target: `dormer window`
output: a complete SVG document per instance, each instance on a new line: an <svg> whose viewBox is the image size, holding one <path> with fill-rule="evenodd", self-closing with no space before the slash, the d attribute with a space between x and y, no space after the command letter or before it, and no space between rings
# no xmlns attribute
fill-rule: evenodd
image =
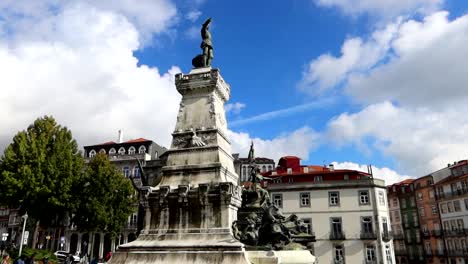
<svg viewBox="0 0 468 264"><path fill-rule="evenodd" d="M116 153L116 152L115 148L111 148L109 151L110 156L111 155L115 155Z"/></svg>
<svg viewBox="0 0 468 264"><path fill-rule="evenodd" d="M131 155L135 154L136 149L134 148L136 147L131 146L128 151L128 154Z"/></svg>
<svg viewBox="0 0 468 264"><path fill-rule="evenodd" d="M125 149L126 148L123 147L119 148L118 153L120 155L124 155L125 153Z"/></svg>
<svg viewBox="0 0 468 264"><path fill-rule="evenodd" d="M142 154L146 153L146 147L144 146L140 146L138 152L140 153L138 154Z"/></svg>
<svg viewBox="0 0 468 264"><path fill-rule="evenodd" d="M292 174L292 168L287 168L287 174Z"/></svg>
<svg viewBox="0 0 468 264"><path fill-rule="evenodd" d="M308 167L304 167L303 170L304 173L308 173L309 172L309 168Z"/></svg>
<svg viewBox="0 0 468 264"><path fill-rule="evenodd" d="M104 154L106 154L106 151L104 149L100 149L99 153Z"/></svg>
<svg viewBox="0 0 468 264"><path fill-rule="evenodd" d="M95 156L96 155L96 151L94 149L89 152L89 157L91 158Z"/></svg>

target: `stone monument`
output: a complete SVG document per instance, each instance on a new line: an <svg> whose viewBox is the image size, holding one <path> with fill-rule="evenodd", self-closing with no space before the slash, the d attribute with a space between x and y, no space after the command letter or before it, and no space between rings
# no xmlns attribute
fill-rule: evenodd
<svg viewBox="0 0 468 264"><path fill-rule="evenodd" d="M184 264L189 263L205 264L216 263L251 263L251 259L256 263L286 263L289 256L282 256L278 253L263 251L246 252L244 243L238 240L239 234L234 235L232 224L237 222L238 210L242 204L242 189L238 184L238 176L235 172L231 152L231 145L227 135L227 125L224 107L224 103L229 100L230 86L226 83L218 70L210 67L213 54L211 36L208 30L211 18L203 24L202 33L203 41L201 45L203 53L193 59L194 68L188 74L178 73L175 79L176 89L182 96L171 146L167 153L167 160L158 177L158 182L156 186L141 185L137 187L140 193L140 203L145 209L143 230L136 240L120 246L111 259L111 264L172 263ZM244 221L239 221L239 227L244 227Z"/></svg>

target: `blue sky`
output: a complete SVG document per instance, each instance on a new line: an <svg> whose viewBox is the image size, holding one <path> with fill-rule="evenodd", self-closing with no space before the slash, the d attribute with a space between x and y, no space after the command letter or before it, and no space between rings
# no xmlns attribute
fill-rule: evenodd
<svg viewBox="0 0 468 264"><path fill-rule="evenodd" d="M23 129L38 116L50 113L62 124L71 128L80 145L94 144L114 139L119 129L123 129L126 138L147 137L168 147L180 97L174 89L174 73L191 71L191 58L200 52L199 28L204 19L211 15L215 57L213 63L232 87L228 116L233 151L246 153L251 140L255 141L259 155L275 158L285 155L298 155L308 164L334 163L336 167L364 169L366 164L373 164L375 174L391 183L409 176L422 176L458 159L466 159L468 124L466 100L468 40L468 2L451 0L299 0L283 1L141 0L138 6L123 0L109 1L74 0L65 2L53 0L3 1L0 5L0 69L5 77L0 83L6 91L0 98L0 120L5 125L0 132L0 149L4 148L18 130Z"/></svg>

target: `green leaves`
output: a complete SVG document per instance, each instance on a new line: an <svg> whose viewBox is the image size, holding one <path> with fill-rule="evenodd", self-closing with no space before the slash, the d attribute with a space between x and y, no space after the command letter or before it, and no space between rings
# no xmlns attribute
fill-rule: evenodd
<svg viewBox="0 0 468 264"><path fill-rule="evenodd" d="M45 116L36 120L24 131L20 131L14 136L13 141L5 150L4 154L1 158L0 173L0 200L13 207L20 207L23 212L27 211L32 217L44 223L50 223L50 219L61 218L74 202L71 193L72 183L81 172L83 161L76 142L73 138L70 130L57 124L54 118L49 116Z"/></svg>
<svg viewBox="0 0 468 264"><path fill-rule="evenodd" d="M81 202L77 207L74 213L73 221L80 229L88 231L103 230L112 233L117 233L126 221L128 217L135 209L136 200L133 187L129 179L125 178L119 170L113 165L109 161L105 154L97 154L87 165L77 185L77 191L79 188L79 199Z"/></svg>

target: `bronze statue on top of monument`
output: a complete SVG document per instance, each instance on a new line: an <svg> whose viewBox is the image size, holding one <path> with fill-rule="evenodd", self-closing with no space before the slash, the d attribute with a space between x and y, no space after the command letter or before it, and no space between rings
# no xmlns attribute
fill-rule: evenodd
<svg viewBox="0 0 468 264"><path fill-rule="evenodd" d="M209 26L211 22L211 18L209 18L203 23L201 31L202 41L202 42L200 46L202 50L203 53L198 55L194 58L192 60L192 65L196 68L211 67L211 63L214 56L213 51L213 47L211 38L211 34L209 31Z"/></svg>

